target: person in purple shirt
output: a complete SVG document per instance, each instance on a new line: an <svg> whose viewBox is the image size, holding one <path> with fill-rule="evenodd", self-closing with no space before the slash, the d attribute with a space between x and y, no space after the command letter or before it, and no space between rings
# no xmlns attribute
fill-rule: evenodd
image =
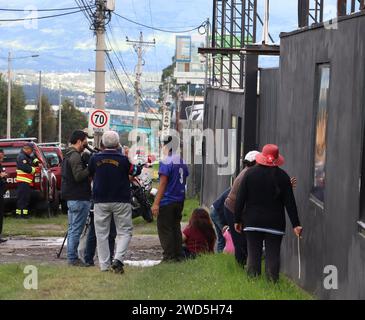
<svg viewBox="0 0 365 320"><path fill-rule="evenodd" d="M181 261L183 256L181 226L181 222L185 199L186 179L189 174L187 166L181 157L173 152L171 146L172 138L170 135L163 143L164 160L160 161L159 172L159 177L160 181L158 191L152 209L153 215L157 217L157 225L158 233L163 253L163 261Z"/></svg>

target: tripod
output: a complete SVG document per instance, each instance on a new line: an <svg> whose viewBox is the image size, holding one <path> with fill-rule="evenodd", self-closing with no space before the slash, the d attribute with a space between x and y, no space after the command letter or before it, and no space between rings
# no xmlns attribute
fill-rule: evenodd
<svg viewBox="0 0 365 320"><path fill-rule="evenodd" d="M87 218L85 226L81 235L80 238L85 235L86 235L90 226L92 220L92 216L94 213L94 209L93 205L92 205ZM57 258L59 259L62 253L66 240L68 236L68 231L67 231L64 237L63 242L59 251L57 254Z"/></svg>

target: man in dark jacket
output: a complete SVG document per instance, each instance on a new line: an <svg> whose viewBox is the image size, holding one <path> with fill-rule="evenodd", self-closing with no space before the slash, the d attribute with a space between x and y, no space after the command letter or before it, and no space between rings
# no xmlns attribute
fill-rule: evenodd
<svg viewBox="0 0 365 320"><path fill-rule="evenodd" d="M113 131L106 131L101 139L106 149L102 152L97 154L90 158L89 167L90 174L93 178L94 223L97 240L97 248L100 267L101 271L110 271L120 274L124 272L123 266L123 262L132 234L133 227L132 222L132 210L130 202L130 183L129 176L135 176L141 174L141 168L130 163L127 157L122 155L118 150L119 144L119 136L117 132ZM117 233L116 242L116 250L113 263L110 266L110 254L109 239L111 222L112 216L114 219Z"/></svg>
<svg viewBox="0 0 365 320"><path fill-rule="evenodd" d="M83 264L79 258L77 250L80 241L80 237L85 226L91 205L90 201L91 195L91 188L89 178L89 171L86 165L81 158L81 154L87 146L87 134L83 131L77 130L72 133L70 140L71 147L67 151L62 166L62 185L61 190L63 199L67 200L69 226L68 230L67 255L69 265L78 266L83 266Z"/></svg>
<svg viewBox="0 0 365 320"><path fill-rule="evenodd" d="M16 161L17 168L16 172L17 192L17 203L16 214L18 218L29 218L29 208L31 197L32 188L34 181L34 175L40 172L39 164L39 160L33 155L34 147L33 143L28 143L24 145L21 151L17 157L17 163Z"/></svg>
<svg viewBox="0 0 365 320"><path fill-rule="evenodd" d="M2 166L2 163L4 159L4 152L1 148L0 151L0 243L6 242L7 240L2 237L3 226L4 210L4 199L6 180L7 174Z"/></svg>

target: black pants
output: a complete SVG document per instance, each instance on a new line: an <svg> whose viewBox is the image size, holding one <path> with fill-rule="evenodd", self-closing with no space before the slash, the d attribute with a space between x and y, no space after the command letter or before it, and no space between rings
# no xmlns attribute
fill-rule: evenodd
<svg viewBox="0 0 365 320"><path fill-rule="evenodd" d="M161 207L157 219L157 225L158 233L160 241L163 251L163 260L178 260L183 257L182 240L181 226L182 214L184 206L183 201L178 203L173 203L166 206Z"/></svg>
<svg viewBox="0 0 365 320"><path fill-rule="evenodd" d="M250 231L246 233L248 249L248 259L247 264L248 274L252 276L257 276L261 274L261 260L263 249L263 244L265 241L265 269L267 277L271 280L275 282L279 279L280 263L280 249L283 236L262 232L258 232Z"/></svg>
<svg viewBox="0 0 365 320"><path fill-rule="evenodd" d="M234 215L228 208L224 207L224 214L229 227L233 242L235 250L235 257L237 262L243 266L246 264L247 258L247 243L245 234L243 231L241 234L236 232L234 226Z"/></svg>
<svg viewBox="0 0 365 320"><path fill-rule="evenodd" d="M31 193L32 189L28 183L19 182L18 184L17 182L17 214L28 214L29 204L30 206Z"/></svg>
<svg viewBox="0 0 365 320"><path fill-rule="evenodd" d="M0 237L1 237L3 229L4 210L4 197L0 192Z"/></svg>

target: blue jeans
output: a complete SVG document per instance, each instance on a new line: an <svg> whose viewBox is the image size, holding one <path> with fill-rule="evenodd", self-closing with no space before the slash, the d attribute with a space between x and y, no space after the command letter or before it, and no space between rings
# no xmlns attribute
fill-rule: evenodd
<svg viewBox="0 0 365 320"><path fill-rule="evenodd" d="M85 226L86 222L91 206L90 201L67 201L68 211L68 221L69 225L68 227L67 250L67 257L69 262L74 262L78 260L78 252L77 250L79 245L80 237Z"/></svg>
<svg viewBox="0 0 365 320"><path fill-rule="evenodd" d="M212 220L215 227L216 232L217 236L217 252L219 253L223 252L225 245L225 238L223 237L222 230L226 223L227 222L223 221L219 214L217 210L213 207L211 210L210 214L211 220Z"/></svg>
<svg viewBox="0 0 365 320"><path fill-rule="evenodd" d="M96 252L97 240L95 230L94 220L94 216L92 213L87 239L84 258L85 259L85 263L93 265L94 264L94 260L95 252ZM113 260L115 247L115 243L116 235L117 235L116 228L113 216L112 216L110 228L109 243L111 261Z"/></svg>
<svg viewBox="0 0 365 320"><path fill-rule="evenodd" d="M237 233L234 228L234 215L228 208L224 207L224 214L229 226L230 231L235 250L235 257L237 262L243 266L246 264L247 258L247 244L245 232L242 231L242 233Z"/></svg>

